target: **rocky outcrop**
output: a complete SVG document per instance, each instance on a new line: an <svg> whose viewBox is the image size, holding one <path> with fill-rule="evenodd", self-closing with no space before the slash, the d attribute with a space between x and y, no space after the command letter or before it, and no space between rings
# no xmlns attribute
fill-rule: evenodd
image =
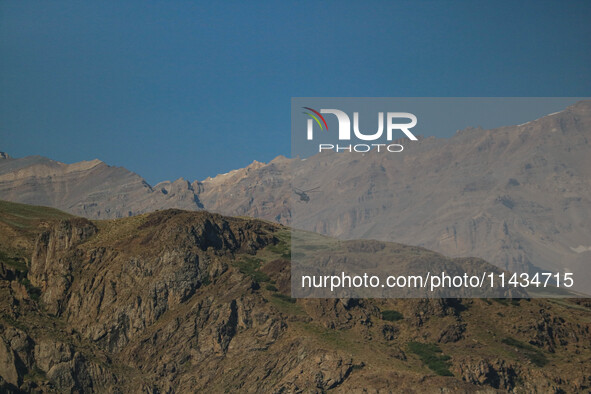
<svg viewBox="0 0 591 394"><path fill-rule="evenodd" d="M78 269L77 264L79 255L73 251L75 246L96 233L97 229L89 220L76 218L71 220L58 222L54 227L40 235L36 243L31 262L30 279L33 285L39 287L43 294L42 299L47 306L49 313L59 314L63 308L63 298L73 282L72 270Z"/></svg>
<svg viewBox="0 0 591 394"><path fill-rule="evenodd" d="M457 373L463 380L476 385L480 385L489 386L494 388L508 391L512 391L515 387L518 376L514 366L502 360L497 359L493 360L467 358L457 365Z"/></svg>
<svg viewBox="0 0 591 394"><path fill-rule="evenodd" d="M515 391L583 391L589 388L591 346L589 332L589 309L583 299L555 304L539 300L503 301L448 299L317 299L297 300L290 298L290 278L288 229L260 220L231 218L205 212L169 210L117 220L92 222L78 217L40 225L28 272L19 259L6 258L0 265L0 388L4 392L232 392L417 391L473 392L490 390ZM416 354L410 343L427 343L442 364L436 368L424 362L426 354ZM354 250L380 248L383 244L353 242L347 245ZM436 255L424 249L412 248L432 260Z"/></svg>
<svg viewBox="0 0 591 394"><path fill-rule="evenodd" d="M205 283L216 279L228 269L222 258L237 253L254 253L258 249L275 242L273 236L264 231L268 226L262 223L241 226L234 220L204 212L193 214L180 211L164 211L143 217L133 239L116 240L110 247L94 246L93 240L78 248L80 242L97 234L97 228L85 219L62 221L39 237L31 264L31 282L42 289L42 301L49 312L66 318L76 330L105 349L115 353L168 311L186 301ZM221 337L230 335L233 326L221 327ZM153 251L148 255L134 251L148 248ZM221 340L220 346L227 346L226 340ZM224 320L232 320L227 315Z"/></svg>
<svg viewBox="0 0 591 394"><path fill-rule="evenodd" d="M116 379L114 374L106 369L99 363L90 360L70 344L47 338L41 338L36 342L23 330L9 326L0 326L0 375L4 381L0 380L0 388L8 392L21 392L26 391L44 392L56 389L62 392L92 392L97 387L102 391L115 389Z"/></svg>
<svg viewBox="0 0 591 394"><path fill-rule="evenodd" d="M3 340L0 343L0 374L3 378L6 386L10 385L15 387L19 387L23 374L24 376L23 369L19 366L22 362L17 356L11 347Z"/></svg>

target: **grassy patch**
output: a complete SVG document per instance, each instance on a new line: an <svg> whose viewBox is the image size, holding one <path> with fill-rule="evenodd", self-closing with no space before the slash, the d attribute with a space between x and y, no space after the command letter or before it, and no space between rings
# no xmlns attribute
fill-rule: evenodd
<svg viewBox="0 0 591 394"><path fill-rule="evenodd" d="M285 295L281 293L275 293L271 295L276 298L285 302L292 303L296 303L296 299L289 296Z"/></svg>
<svg viewBox="0 0 591 394"><path fill-rule="evenodd" d="M281 258L289 260L291 257L291 231L280 231L274 235L280 240L277 244L267 246L266 250L272 253L280 256Z"/></svg>
<svg viewBox="0 0 591 394"><path fill-rule="evenodd" d="M262 260L252 257L244 257L235 263L240 272L251 277L253 281L258 283L265 282L269 282L270 278L266 273L259 271L261 264Z"/></svg>
<svg viewBox="0 0 591 394"><path fill-rule="evenodd" d="M38 301L41 295L41 290L38 288L33 286L27 277L28 272L28 268L24 259L19 257L10 256L4 252L0 251L0 261L7 266L13 269L15 273L16 279L18 282L25 286L27 292L30 298L35 301Z"/></svg>
<svg viewBox="0 0 591 394"><path fill-rule="evenodd" d="M493 302L494 301L502 305L507 306L511 305L514 306L519 306L520 304L520 300L522 299L510 298L509 299L503 298L493 298Z"/></svg>
<svg viewBox="0 0 591 394"><path fill-rule="evenodd" d="M34 221L41 220L64 219L73 217L74 216L53 208L4 201L0 200L0 220L10 224L16 227L25 228L31 228L38 224Z"/></svg>
<svg viewBox="0 0 591 394"><path fill-rule="evenodd" d="M383 320L390 321L392 322L401 320L404 318L402 314L402 313L399 312L394 310L385 310L381 312L381 316Z"/></svg>
<svg viewBox="0 0 591 394"><path fill-rule="evenodd" d="M290 247L288 243L283 241L281 241L277 244L268 246L267 249L272 253L280 255L281 258L285 259L289 259L291 258L291 254Z"/></svg>
<svg viewBox="0 0 591 394"><path fill-rule="evenodd" d="M329 345L330 346L337 349L346 349L350 352L352 344L348 338L345 332L333 329L329 329L310 322L306 322L301 326L305 331L308 334L317 338L323 346Z"/></svg>
<svg viewBox="0 0 591 394"><path fill-rule="evenodd" d="M201 282L202 286L206 286L210 284L211 284L211 279L209 275L210 274L206 274L202 277Z"/></svg>
<svg viewBox="0 0 591 394"><path fill-rule="evenodd" d="M502 305L507 306L508 306L508 302L507 299L501 298L493 298L492 300Z"/></svg>
<svg viewBox="0 0 591 394"><path fill-rule="evenodd" d="M509 337L505 337L501 342L507 345L519 349L521 354L522 354L535 365L539 367L542 367L546 365L548 361L544 354L538 349L529 344L520 341L516 339Z"/></svg>
<svg viewBox="0 0 591 394"><path fill-rule="evenodd" d="M292 299L291 297L284 295L280 293L271 293L271 297L269 297L269 302L275 306L281 312L291 316L302 316L306 314L303 310L300 305L296 303L296 299Z"/></svg>
<svg viewBox="0 0 591 394"><path fill-rule="evenodd" d="M454 376L449 369L449 361L450 357L446 355L443 355L441 349L435 344L431 344L416 342L408 342L408 347L410 351L418 356L424 364L438 375L443 376Z"/></svg>
<svg viewBox="0 0 591 394"><path fill-rule="evenodd" d="M504 306L510 306L508 305L518 306L521 300L518 298L493 298L492 300Z"/></svg>
<svg viewBox="0 0 591 394"><path fill-rule="evenodd" d="M5 265L14 269L22 272L26 274L28 270L27 266L26 265L25 259L24 259L20 257L10 256L6 253L2 251L0 251L0 261L5 264Z"/></svg>
<svg viewBox="0 0 591 394"><path fill-rule="evenodd" d="M268 284L265 286L266 290L267 290L271 291L276 292L278 291L277 287L272 284Z"/></svg>

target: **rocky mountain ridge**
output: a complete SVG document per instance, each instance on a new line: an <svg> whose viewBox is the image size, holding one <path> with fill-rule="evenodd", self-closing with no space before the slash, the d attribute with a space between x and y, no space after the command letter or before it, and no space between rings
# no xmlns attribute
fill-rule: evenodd
<svg viewBox="0 0 591 394"><path fill-rule="evenodd" d="M591 289L591 274L585 266L591 256L591 230L589 226L591 207L591 102L584 100L560 112L523 124L491 130L475 129L463 130L450 139L427 138L415 143L409 143L402 154L321 154L302 160L279 157L267 164L255 162L248 167L201 181L190 182L180 179L174 182L164 182L152 187L136 174L98 162L67 165L40 158L0 159L0 197L8 200L56 207L77 215L93 218L124 217L166 208L203 209L228 215L257 217L344 239L370 238L422 246L452 256L474 256L483 258L502 268L518 272L555 271L575 271L581 288ZM318 187L309 203L301 201L293 188L308 189Z"/></svg>
<svg viewBox="0 0 591 394"><path fill-rule="evenodd" d="M121 167L112 167L97 159L78 163L66 164L39 156L31 156L20 159L6 158L0 161L0 192L4 199L37 205L52 206L75 214L93 218L106 218L125 217L172 206L187 209L199 209L201 206L189 182L179 179L173 182L162 182L153 187L138 175Z"/></svg>
<svg viewBox="0 0 591 394"><path fill-rule="evenodd" d="M0 388L5 392L113 392L164 393L208 391L275 392L397 392L451 391L456 392L567 392L588 390L591 386L591 306L586 300L374 299L290 299L289 232L287 228L260 220L232 218L210 213L167 210L118 220L90 221L43 208L0 202L0 223L13 231L0 232Z"/></svg>

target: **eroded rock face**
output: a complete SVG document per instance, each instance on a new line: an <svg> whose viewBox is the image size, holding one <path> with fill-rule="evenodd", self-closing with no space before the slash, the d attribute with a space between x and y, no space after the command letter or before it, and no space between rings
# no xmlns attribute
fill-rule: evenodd
<svg viewBox="0 0 591 394"><path fill-rule="evenodd" d="M514 389L516 384L517 374L514 366L502 360L495 359L495 360L467 358L457 366L459 376L466 381L478 385L486 385L498 389L510 391Z"/></svg>
<svg viewBox="0 0 591 394"><path fill-rule="evenodd" d="M42 233L37 240L31 262L30 279L34 286L41 288L44 302L47 306L50 313L58 314L63 306L63 297L69 289L73 280L72 271L78 269L77 264L79 255L74 249L76 245L86 240L97 232L96 226L87 219L77 218L69 220L60 221L49 230Z"/></svg>
<svg viewBox="0 0 591 394"><path fill-rule="evenodd" d="M63 392L72 392L76 391L91 392L98 388L102 391L115 390L116 379L114 374L95 361L90 361L70 344L47 338L40 339L36 342L26 333L18 328L7 326L0 326L0 386L0 390L19 392L50 392L56 389ZM32 374L37 379L45 382L39 385L39 381L32 383L30 378Z"/></svg>
<svg viewBox="0 0 591 394"><path fill-rule="evenodd" d="M22 380L22 373L23 372L19 373L18 365L20 360L18 360L16 355L12 348L4 341L0 341L0 374L7 383L14 386L18 387L20 378Z"/></svg>
<svg viewBox="0 0 591 394"><path fill-rule="evenodd" d="M46 372L47 378L56 386L65 391L74 391L78 390L89 391L95 389L113 387L116 381L115 377L101 365L93 362L89 362L83 354L74 350L73 346L67 343L42 340L35 347L35 354L36 366Z"/></svg>
<svg viewBox="0 0 591 394"><path fill-rule="evenodd" d="M204 282L214 280L228 269L222 258L238 252L251 253L273 242L273 237L263 231L264 224L240 227L235 222L205 212L190 214L179 211L167 211L148 215L134 230L138 233L116 240L110 247L94 246L92 241L79 247L81 243L97 234L98 230L95 225L84 219L61 221L39 237L31 264L32 283L43 290L42 301L49 312L64 317L83 335L110 351L118 351L139 333L152 324L170 309L188 300ZM220 335L230 335L232 328L228 326ZM229 345L222 340L222 347Z"/></svg>
<svg viewBox="0 0 591 394"><path fill-rule="evenodd" d="M212 213L169 210L115 221L90 222L84 219L72 219L54 223L38 236L28 277L32 283L28 285L19 269L0 263L0 392L130 392L134 393L235 392L293 392L418 391L471 392L492 390L537 392L588 390L590 386L588 362L591 352L589 309L583 299L562 305L533 299L513 303L458 299L313 299L297 300L289 298L290 264L284 257L289 229L258 220L223 217ZM441 360L454 376L438 376L409 345L412 341L430 344ZM34 299L31 286L42 286L39 302ZM553 362L544 366L543 357Z"/></svg>

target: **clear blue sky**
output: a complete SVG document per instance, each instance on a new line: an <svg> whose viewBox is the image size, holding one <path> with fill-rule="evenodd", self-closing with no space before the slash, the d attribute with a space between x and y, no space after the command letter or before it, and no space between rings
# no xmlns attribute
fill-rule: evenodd
<svg viewBox="0 0 591 394"><path fill-rule="evenodd" d="M96 158L137 172L151 183L183 176L191 181L244 166L255 160L265 161L290 152L290 97L316 96L591 96L591 1L536 1L428 1L313 1L245 2L131 2L0 1L0 149L16 157L38 154L68 163Z"/></svg>

